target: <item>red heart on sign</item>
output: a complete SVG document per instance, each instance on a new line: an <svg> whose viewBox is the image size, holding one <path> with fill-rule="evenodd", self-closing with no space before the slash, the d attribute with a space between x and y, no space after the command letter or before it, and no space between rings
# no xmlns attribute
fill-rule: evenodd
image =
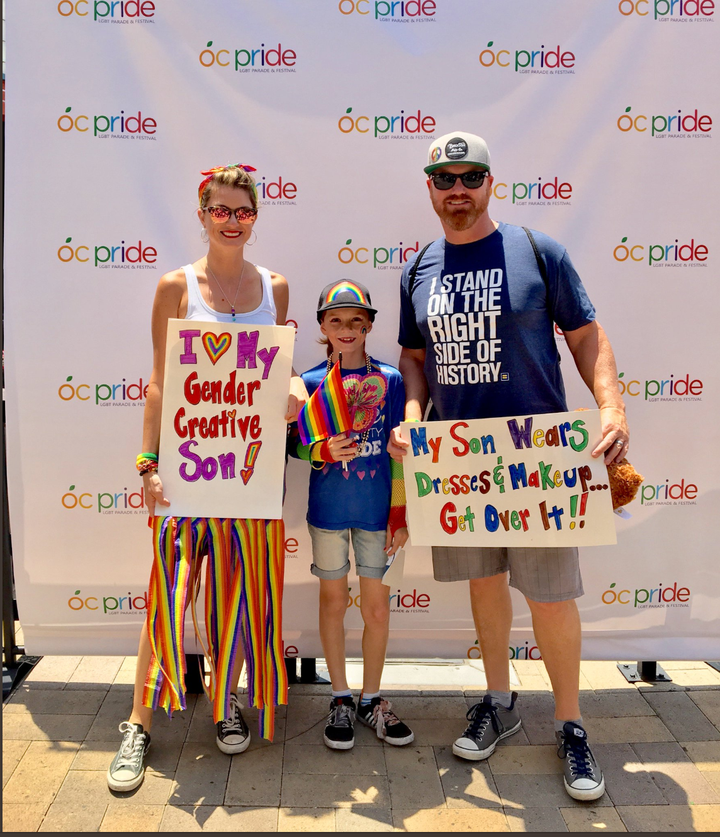
<svg viewBox="0 0 720 837"><path fill-rule="evenodd" d="M240 473L242 479L244 484L247 485L248 482L254 471L253 467L248 469L242 469Z"/></svg>

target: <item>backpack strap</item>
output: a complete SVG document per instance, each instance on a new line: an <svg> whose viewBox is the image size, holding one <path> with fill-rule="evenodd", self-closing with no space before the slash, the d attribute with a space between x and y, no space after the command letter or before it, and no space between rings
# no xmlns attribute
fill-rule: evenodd
<svg viewBox="0 0 720 837"><path fill-rule="evenodd" d="M536 242L530 230L523 226L522 228L526 233L532 247L536 260L538 268L544 282L546 288L546 292L549 293L549 282L545 264L542 259Z"/></svg>
<svg viewBox="0 0 720 837"><path fill-rule="evenodd" d="M421 250L409 272L408 290L408 294L411 298L417 271L424 254L433 242L430 242Z"/></svg>

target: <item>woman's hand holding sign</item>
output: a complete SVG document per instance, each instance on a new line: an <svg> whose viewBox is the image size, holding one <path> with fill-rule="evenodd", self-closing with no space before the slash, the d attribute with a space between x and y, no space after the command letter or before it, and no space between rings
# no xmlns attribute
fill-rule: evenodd
<svg viewBox="0 0 720 837"><path fill-rule="evenodd" d="M145 504L151 517L155 516L155 510L156 504L163 506L170 506L170 501L164 495L162 482L156 471L152 473L148 473L143 476Z"/></svg>

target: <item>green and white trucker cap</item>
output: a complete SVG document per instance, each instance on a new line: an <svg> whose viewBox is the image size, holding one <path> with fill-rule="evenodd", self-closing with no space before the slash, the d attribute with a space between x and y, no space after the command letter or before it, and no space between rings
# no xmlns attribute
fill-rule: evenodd
<svg viewBox="0 0 720 837"><path fill-rule="evenodd" d="M452 132L432 141L429 149L428 164L424 169L425 173L429 174L436 169L454 163L478 166L490 172L490 157L488 148L484 139L476 135L465 132Z"/></svg>

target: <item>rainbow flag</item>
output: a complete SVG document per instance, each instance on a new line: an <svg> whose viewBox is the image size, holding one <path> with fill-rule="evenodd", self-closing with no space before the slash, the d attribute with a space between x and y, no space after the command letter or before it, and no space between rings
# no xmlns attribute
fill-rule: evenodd
<svg viewBox="0 0 720 837"><path fill-rule="evenodd" d="M302 443L306 445L312 442L326 439L352 429L352 423L343 386L340 364L339 360L322 381L298 415L298 429Z"/></svg>

